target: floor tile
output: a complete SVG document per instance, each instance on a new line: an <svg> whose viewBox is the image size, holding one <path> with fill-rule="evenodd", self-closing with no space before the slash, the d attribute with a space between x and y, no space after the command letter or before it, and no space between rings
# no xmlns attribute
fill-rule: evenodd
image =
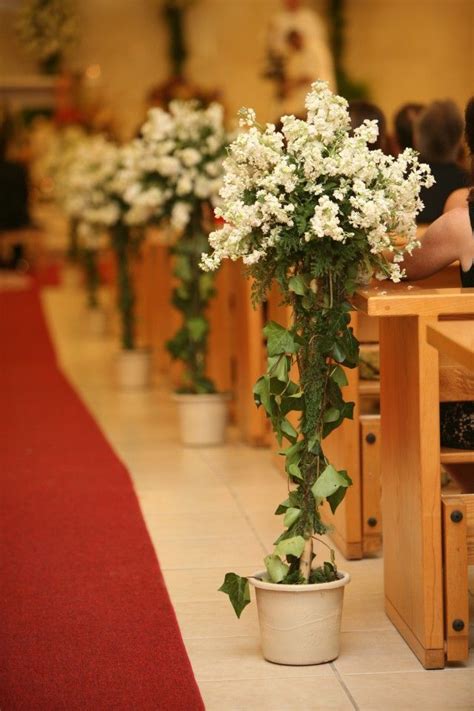
<svg viewBox="0 0 474 711"><path fill-rule="evenodd" d="M459 670L453 671L436 670L407 673L394 673L342 675L343 680L361 711L417 711L424 709L431 711L472 711L474 707L474 674L470 671Z"/></svg>
<svg viewBox="0 0 474 711"><path fill-rule="evenodd" d="M423 667L396 630L393 628L385 630L369 630L354 632L341 632L341 649L339 658L334 663L336 668L342 674L348 674L369 672L404 671L419 671Z"/></svg>
<svg viewBox="0 0 474 711"><path fill-rule="evenodd" d="M260 679L256 682L252 680L247 680L215 682L202 682L200 687L207 711L248 711L248 709L264 709L268 711L352 711L354 707L347 697L343 689L336 679L326 678L301 678L296 681L285 679Z"/></svg>
<svg viewBox="0 0 474 711"><path fill-rule="evenodd" d="M299 667L279 665L265 661L261 655L258 634L248 637L237 637L198 639L186 639L186 646L192 662L193 668L199 683L209 681L240 680L285 679L312 678L327 677L336 678L330 664Z"/></svg>

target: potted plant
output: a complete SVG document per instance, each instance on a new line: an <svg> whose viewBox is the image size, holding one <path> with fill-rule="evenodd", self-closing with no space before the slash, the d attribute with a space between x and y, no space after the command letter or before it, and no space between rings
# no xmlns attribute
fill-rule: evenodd
<svg viewBox="0 0 474 711"><path fill-rule="evenodd" d="M120 148L100 136L96 136L87 143L73 167L75 178L71 181L76 187L77 191L75 199L80 203L79 218L79 229L82 240L87 239L89 243L97 243L109 236L111 246L116 256L117 272L117 302L121 325L121 342L122 348L117 360L117 377L119 385L125 388L145 387L150 381L150 355L147 349L137 349L135 341L135 297L130 268L131 261L138 251L142 233L138 226L131 228L125 219L128 208L121 195L123 181L127 181L127 173L124 167L124 154L127 148Z"/></svg>
<svg viewBox="0 0 474 711"><path fill-rule="evenodd" d="M199 266L202 252L209 249L207 238L212 220L212 207L221 186L222 164L228 139L224 128L222 107L215 103L204 109L196 102L172 102L168 113L160 109L151 109L139 139L129 148L126 164L130 172L130 182L123 195L130 207L127 217L128 224L143 223L169 227L175 233L171 248L176 284L172 297L173 306L181 312L182 326L167 345L171 357L183 365L180 387L175 397L179 407L182 442L187 445L208 445L221 443L224 439L228 394L217 393L214 383L207 377L206 362L209 327L206 310L215 290L213 274L202 272Z"/></svg>
<svg viewBox="0 0 474 711"><path fill-rule="evenodd" d="M338 656L340 620L344 586L349 582L349 575L337 569L333 550L326 561L316 558L315 543L326 530L321 514L323 505L335 510L351 484L350 473L333 467L324 453L324 438L347 418L352 418L353 403L344 401L342 389L347 382L344 367L353 368L358 364L359 346L350 326L351 297L361 277L374 273L379 278L401 279L399 260L417 246L415 217L421 206L419 188L432 182L428 167L418 162L415 152L408 150L395 159L369 147L379 132L375 121L367 121L351 135L347 101L331 93L325 82L316 82L306 100L307 121L283 116L281 132L272 125L259 126L251 109L243 112L242 123L249 128L231 144L225 166L223 205L215 212L226 224L209 236L213 254L203 256L203 268L213 270L225 259L242 259L254 281L254 301L263 300L274 280L278 283L284 303L291 307L292 321L288 329L272 321L265 326L268 355L268 369L253 388L256 404L264 408L281 445L285 439L287 446L281 450L288 478L288 495L275 512L283 518L283 531L264 562L265 570L247 578L228 572L220 589L228 595L238 617L250 600L249 583L256 589L263 653L268 660L286 664L314 664L328 661Z"/></svg>

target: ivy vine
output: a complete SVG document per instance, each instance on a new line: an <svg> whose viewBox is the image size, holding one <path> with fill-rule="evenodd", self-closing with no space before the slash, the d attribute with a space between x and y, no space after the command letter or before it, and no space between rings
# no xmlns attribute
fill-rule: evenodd
<svg viewBox="0 0 474 711"><path fill-rule="evenodd" d="M171 249L174 261L173 273L178 282L172 293L172 304L181 313L182 325L172 339L167 342L167 348L172 358L182 362L184 366L183 383L178 392L196 394L215 393L215 385L206 374L206 366L209 330L209 321L206 314L210 301L215 294L215 276L211 273L201 271L200 264L202 253L209 250L207 234L203 220L203 212L201 204L197 203L194 207L187 227Z"/></svg>

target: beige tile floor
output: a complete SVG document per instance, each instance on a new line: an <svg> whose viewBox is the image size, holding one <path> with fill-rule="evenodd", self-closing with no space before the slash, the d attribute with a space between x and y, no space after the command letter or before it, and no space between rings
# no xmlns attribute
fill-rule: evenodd
<svg viewBox="0 0 474 711"><path fill-rule="evenodd" d="M116 345L112 338L91 338L86 329L82 294L72 289L53 289L43 292L43 299L63 368L95 416L112 445L129 468L147 526L161 565L185 642L208 711L235 711L249 708L273 711L302 711L359 709L365 711L409 711L417 709L469 711L474 709L474 655L468 665L439 671L425 671L385 616L383 609L381 557L350 563L339 557L339 565L350 572L353 580L347 589L342 626L341 655L334 663L313 667L282 667L265 662L260 656L255 605L249 606L239 622L222 594L216 591L228 569L247 574L261 568L262 560L279 530L279 521L271 512L285 496L285 482L272 466L269 451L250 448L235 442L218 449L185 450L178 444L176 413L164 383L158 383L149 391L121 393L114 386L112 373Z"/></svg>

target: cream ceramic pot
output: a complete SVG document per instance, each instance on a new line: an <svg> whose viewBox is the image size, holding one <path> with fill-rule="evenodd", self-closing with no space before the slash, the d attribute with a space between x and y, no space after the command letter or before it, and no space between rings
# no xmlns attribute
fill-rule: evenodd
<svg viewBox="0 0 474 711"><path fill-rule="evenodd" d="M262 581L263 573L249 578L249 583L255 588L258 611L263 656L269 661L287 665L310 665L328 662L338 657L340 644L340 630L344 588L350 580L349 574L339 571L340 579L334 582L305 585L286 585Z"/></svg>
<svg viewBox="0 0 474 711"><path fill-rule="evenodd" d="M213 446L224 443L227 420L227 403L230 398L229 394L221 393L211 394L176 394L172 397L178 405L180 433L180 438L183 445L190 446Z"/></svg>
<svg viewBox="0 0 474 711"><path fill-rule="evenodd" d="M116 365L117 382L120 387L124 389L138 389L147 387L149 385L151 376L151 357L150 352L144 349L135 349L131 350L122 350L118 355Z"/></svg>

